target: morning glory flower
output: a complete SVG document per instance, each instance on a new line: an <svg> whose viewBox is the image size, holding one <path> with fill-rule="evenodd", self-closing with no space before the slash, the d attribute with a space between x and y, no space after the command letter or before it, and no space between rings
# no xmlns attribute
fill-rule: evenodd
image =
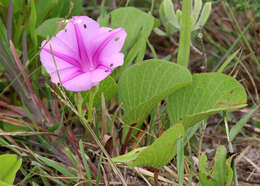
<svg viewBox="0 0 260 186"><path fill-rule="evenodd" d="M107 27L100 27L98 23L92 19L86 16L77 16L65 21L66 25L64 29L58 32L56 36L51 38L49 41L44 40L41 46L40 59L47 72L50 74L52 83L61 83L67 91L74 91L76 92L89 90L105 78L117 67L122 65L124 61L124 54L120 52L123 46L127 34L123 28L112 29Z"/></svg>

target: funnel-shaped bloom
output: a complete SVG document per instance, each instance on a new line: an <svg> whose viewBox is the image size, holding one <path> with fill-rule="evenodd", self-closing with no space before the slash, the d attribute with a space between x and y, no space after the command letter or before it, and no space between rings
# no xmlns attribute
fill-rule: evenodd
<svg viewBox="0 0 260 186"><path fill-rule="evenodd" d="M113 29L106 27L100 27L97 22L86 16L79 16L68 20L65 29L58 32L56 36L47 41L43 41L41 47L40 58L43 65L51 76L51 81L58 84L60 81L65 88L70 91L85 91L90 89L108 76L112 71L115 68L122 65L124 60L124 54L120 52L125 40L126 36L125 30L121 28Z"/></svg>

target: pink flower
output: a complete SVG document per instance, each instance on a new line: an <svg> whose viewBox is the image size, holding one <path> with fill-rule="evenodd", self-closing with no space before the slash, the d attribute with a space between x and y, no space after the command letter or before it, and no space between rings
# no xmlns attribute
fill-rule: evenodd
<svg viewBox="0 0 260 186"><path fill-rule="evenodd" d="M46 40L42 42L40 57L42 63L51 77L51 81L54 83L59 83L59 75L62 84L67 90L76 92L89 90L94 86L104 79L117 67L122 65L124 61L124 54L120 52L126 37L126 33L124 29L120 28L112 30L111 28L105 27L100 27L98 23L92 19L86 16L78 16L80 17L75 17L65 22L67 22L65 29L58 32L56 36L52 38L47 42ZM58 77L57 69L59 73ZM54 56L55 62L53 59Z"/></svg>

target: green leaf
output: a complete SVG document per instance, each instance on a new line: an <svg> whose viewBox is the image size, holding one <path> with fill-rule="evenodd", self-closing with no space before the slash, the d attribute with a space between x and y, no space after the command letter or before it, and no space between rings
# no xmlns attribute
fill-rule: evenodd
<svg viewBox="0 0 260 186"><path fill-rule="evenodd" d="M194 3L194 5L192 15L193 16L195 23L198 19L199 15L201 11L202 5L202 0L195 0Z"/></svg>
<svg viewBox="0 0 260 186"><path fill-rule="evenodd" d="M170 95L168 100L167 107L168 112L170 119L172 123L177 123L181 121L186 129L192 126L198 122L202 120L206 119L210 116L222 111L233 110L246 106L246 102L247 98L246 93L242 85L233 78L223 74L219 73L204 73L202 74L197 74L193 75L193 83L176 91Z"/></svg>
<svg viewBox="0 0 260 186"><path fill-rule="evenodd" d="M214 166L213 177L216 181L217 182L217 186L224 186L227 179L227 175L226 158L226 153L227 155L226 148L222 145L218 147L217 150L214 161Z"/></svg>
<svg viewBox="0 0 260 186"><path fill-rule="evenodd" d="M59 0L48 0L47 4L46 1L47 0L37 0L37 2L35 6L36 6L37 18L37 25L38 25L43 22L47 15L49 15L50 12L55 11L58 6L57 7L58 1Z"/></svg>
<svg viewBox="0 0 260 186"><path fill-rule="evenodd" d="M30 0L31 9L29 21L29 24L28 24L31 37L32 40L35 47L36 47L38 43L37 43L38 41L37 40L36 27L37 16L36 11L35 4L34 0Z"/></svg>
<svg viewBox="0 0 260 186"><path fill-rule="evenodd" d="M4 24L4 23L0 17L0 40L6 48L9 48L9 45L7 37L7 33L6 28Z"/></svg>
<svg viewBox="0 0 260 186"><path fill-rule="evenodd" d="M163 133L161 137L156 140L153 144L149 146L136 149L124 155L117 157L113 158L113 161L118 162L125 163L131 168L138 166L151 166L159 169L166 165L176 154L177 148L177 140L184 136L184 129L182 125L181 124L177 124L172 127Z"/></svg>
<svg viewBox="0 0 260 186"><path fill-rule="evenodd" d="M55 35L55 34L58 30L59 27L58 22L62 21L64 19L62 18L50 18L52 19L48 19L41 24L36 30L37 34L45 38L48 36L50 37Z"/></svg>
<svg viewBox="0 0 260 186"><path fill-rule="evenodd" d="M71 3L73 3L73 7L69 16L69 17L74 16L78 16L82 14L82 8L83 8L82 4L82 0L57 0L58 3L57 4L55 7L55 9L51 12L50 17L66 17L68 14L71 7Z"/></svg>
<svg viewBox="0 0 260 186"><path fill-rule="evenodd" d="M124 120L126 124L129 124L141 121L147 116L157 103L163 99L174 91L190 83L191 83L191 75L187 69L179 65L165 61L161 60L150 60L134 65L127 70L123 72L120 78L119 83L119 100L123 103L123 107L125 112L123 120Z"/></svg>
<svg viewBox="0 0 260 186"><path fill-rule="evenodd" d="M215 179L214 181L212 177L203 173L199 173L200 182L201 182L203 186L216 186L216 182Z"/></svg>
<svg viewBox="0 0 260 186"><path fill-rule="evenodd" d="M9 55L11 54L9 49L8 51L9 47L10 49L8 42L6 31L5 25L4 24L1 18L0 19L0 43L1 41L7 51ZM3 63L2 65L3 61L0 61L0 70L4 71L4 66ZM3 56L2 52L0 52L2 56ZM1 56L0 58L1 60Z"/></svg>
<svg viewBox="0 0 260 186"><path fill-rule="evenodd" d="M132 165L133 167L140 166L152 166L152 167L160 169L161 168L171 161L174 156L176 155L177 149L177 140L183 137L184 135L184 128L182 124L177 124L172 127L164 132L153 144L149 146L141 152Z"/></svg>
<svg viewBox="0 0 260 186"><path fill-rule="evenodd" d="M216 186L216 184L215 180L211 177L210 173L207 169L207 157L205 153L205 152L200 156L199 165L199 175L200 183L201 181L202 185L207 186Z"/></svg>
<svg viewBox="0 0 260 186"><path fill-rule="evenodd" d="M236 124L236 125L231 128L230 135L230 140L231 142L242 129L244 126L253 115L255 111L259 108L259 104L258 106L254 106L249 113L243 116Z"/></svg>
<svg viewBox="0 0 260 186"><path fill-rule="evenodd" d="M9 4L9 0L2 0L1 2L0 0L0 5L6 8L7 8Z"/></svg>
<svg viewBox="0 0 260 186"><path fill-rule="evenodd" d="M235 154L234 154L226 160L227 173L226 186L230 186L232 182L233 174L233 170L231 166L232 166L232 162L234 157L235 157Z"/></svg>
<svg viewBox="0 0 260 186"><path fill-rule="evenodd" d="M205 174L205 175L209 174L207 170L207 160L208 162L207 157L205 153L206 152L203 152L200 157L199 164L199 172Z"/></svg>
<svg viewBox="0 0 260 186"><path fill-rule="evenodd" d="M198 29L203 26L204 26L204 25L208 19L210 15L211 11L211 2L207 2L207 4L206 2L203 8L200 16L199 19L193 29L194 30Z"/></svg>
<svg viewBox="0 0 260 186"><path fill-rule="evenodd" d="M13 184L16 174L16 173L19 169L20 168L22 163L22 159L17 159L17 156L14 154L5 154L0 156L0 179L1 181L6 183L7 184Z"/></svg>
<svg viewBox="0 0 260 186"><path fill-rule="evenodd" d="M145 54L146 48L146 43L144 35L144 31L141 31L139 35L135 44L131 48L127 54L126 59L125 57L125 61L123 65L124 66L129 66L134 59L136 58L136 62L138 62L142 61Z"/></svg>
<svg viewBox="0 0 260 186"><path fill-rule="evenodd" d="M0 185L3 186L12 186L14 185L8 184L0 180Z"/></svg>
<svg viewBox="0 0 260 186"><path fill-rule="evenodd" d="M117 93L118 87L114 79L110 76L109 76L99 84L98 90L95 95L94 100L94 106L98 106L101 105L101 96L103 92L105 100L106 101L107 101L113 97ZM83 104L87 103L89 100L89 91L84 91L86 92L81 92L81 93L83 100Z"/></svg>
<svg viewBox="0 0 260 186"><path fill-rule="evenodd" d="M159 11L161 21L165 28L168 35L172 35L173 33L177 32L180 27L177 17L174 10L174 6L171 0L165 0L161 3Z"/></svg>
<svg viewBox="0 0 260 186"><path fill-rule="evenodd" d="M113 161L119 163L123 163L128 164L128 163L133 161L136 160L137 157L139 156L140 152L147 148L148 147L140 147L142 148L138 148L131 151L130 152L123 155L112 158Z"/></svg>
<svg viewBox="0 0 260 186"><path fill-rule="evenodd" d="M123 51L125 51L130 48L134 45L138 37L140 31L144 31L144 37L145 41L149 36L152 30L154 24L154 20L153 16L146 13L136 8L130 7L127 7L123 8L119 8L113 11L109 14L100 22L102 26L103 25L108 26L107 22L108 24L109 17L111 17L111 22L110 27L115 28L121 27L125 29L127 33L127 37L125 42L124 44Z"/></svg>

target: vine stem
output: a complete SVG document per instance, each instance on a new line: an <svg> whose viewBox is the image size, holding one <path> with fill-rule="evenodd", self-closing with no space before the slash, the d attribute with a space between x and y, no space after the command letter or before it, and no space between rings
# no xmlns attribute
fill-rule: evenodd
<svg viewBox="0 0 260 186"><path fill-rule="evenodd" d="M233 150L232 144L230 138L229 130L228 123L226 115L226 112L224 112L224 120L226 132L228 143L229 152L231 153L235 152Z"/></svg>
<svg viewBox="0 0 260 186"><path fill-rule="evenodd" d="M180 36L179 49L177 59L177 64L179 64L183 66L188 67L190 52L191 31L192 25L192 18L191 20L192 12L192 0L183 0L182 8L181 25L180 32Z"/></svg>
<svg viewBox="0 0 260 186"><path fill-rule="evenodd" d="M234 152L230 138L228 123L227 119L226 112L224 112L224 120L226 132L228 143L229 152L231 153L235 153ZM234 184L236 186L238 186L238 180L237 176L236 167L235 161L232 161L233 176Z"/></svg>

